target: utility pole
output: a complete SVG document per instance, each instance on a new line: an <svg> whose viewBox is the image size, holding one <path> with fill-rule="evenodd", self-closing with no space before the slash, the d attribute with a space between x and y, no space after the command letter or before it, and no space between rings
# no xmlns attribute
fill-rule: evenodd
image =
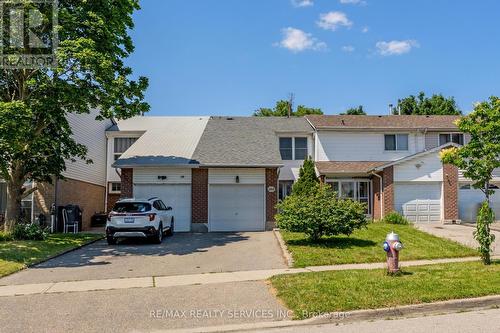
<svg viewBox="0 0 500 333"><path fill-rule="evenodd" d="M290 93L289 95L288 108L288 118L290 118L292 114L293 105L294 99L294 93Z"/></svg>

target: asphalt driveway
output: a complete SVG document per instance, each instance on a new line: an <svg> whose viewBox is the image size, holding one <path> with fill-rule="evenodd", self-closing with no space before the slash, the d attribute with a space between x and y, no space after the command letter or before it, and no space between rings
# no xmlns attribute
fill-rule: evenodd
<svg viewBox="0 0 500 333"><path fill-rule="evenodd" d="M125 240L111 247L103 240L9 276L0 280L0 285L28 284L37 283L89 280L131 277L160 276L193 274L217 272L228 272L252 270L260 270L287 267L276 239L273 232L245 232L241 233L179 233L165 239L162 244L156 245L140 240Z"/></svg>

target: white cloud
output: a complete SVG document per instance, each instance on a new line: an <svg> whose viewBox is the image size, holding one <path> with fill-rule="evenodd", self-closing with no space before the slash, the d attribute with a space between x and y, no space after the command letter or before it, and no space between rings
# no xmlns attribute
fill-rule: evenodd
<svg viewBox="0 0 500 333"><path fill-rule="evenodd" d="M316 51L325 50L327 47L326 43L320 41L312 36L312 34L308 33L296 28L289 27L282 29L283 38L280 42L275 44L280 47L285 48L295 53L301 52L307 50L314 50Z"/></svg>
<svg viewBox="0 0 500 333"><path fill-rule="evenodd" d="M367 33L369 31L369 27L368 26L364 26L366 27L363 27L361 31L363 32L361 33Z"/></svg>
<svg viewBox="0 0 500 333"><path fill-rule="evenodd" d="M320 18L317 22L318 26L326 30L330 30L335 31L338 27L342 26L347 27L351 27L353 23L350 21L345 13L337 11L331 12L320 14Z"/></svg>
<svg viewBox="0 0 500 333"><path fill-rule="evenodd" d="M420 46L417 41L413 40L394 40L389 42L385 41L381 41L376 43L376 47L379 54L384 56L397 55L401 55L410 52L413 48L417 48Z"/></svg>
<svg viewBox="0 0 500 333"><path fill-rule="evenodd" d="M293 6L296 7L309 7L314 5L314 4L313 0L291 0Z"/></svg>
<svg viewBox="0 0 500 333"><path fill-rule="evenodd" d="M346 4L361 5L366 5L367 3L366 1L362 0L340 0L341 5L342 4Z"/></svg>
<svg viewBox="0 0 500 333"><path fill-rule="evenodd" d="M341 50L348 53L351 53L355 51L355 48L351 45L344 45L346 46L342 46Z"/></svg>

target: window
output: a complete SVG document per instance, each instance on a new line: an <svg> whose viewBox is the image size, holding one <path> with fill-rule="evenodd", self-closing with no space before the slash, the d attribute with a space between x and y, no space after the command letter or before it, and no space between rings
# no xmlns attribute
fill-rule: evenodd
<svg viewBox="0 0 500 333"><path fill-rule="evenodd" d="M464 138L463 134L459 133L444 133L446 134L441 134L439 135L439 139L440 145L443 145L450 142L462 145L464 144Z"/></svg>
<svg viewBox="0 0 500 333"><path fill-rule="evenodd" d="M388 151L408 151L408 134L387 134L389 135L385 135L385 150Z"/></svg>
<svg viewBox="0 0 500 333"><path fill-rule="evenodd" d="M294 160L305 160L307 157L308 153L307 142L307 138L295 138L295 153Z"/></svg>
<svg viewBox="0 0 500 333"><path fill-rule="evenodd" d="M280 200L284 200L287 196L291 194L293 183L293 181L280 181L279 184L279 198Z"/></svg>
<svg viewBox="0 0 500 333"><path fill-rule="evenodd" d="M148 203L126 202L122 202L120 203L116 203L113 209L114 212L123 213L142 213L147 212L151 210L151 205Z"/></svg>
<svg viewBox="0 0 500 333"><path fill-rule="evenodd" d="M280 138L279 140L280 148L280 152L282 160L292 160L293 158L292 138Z"/></svg>
<svg viewBox="0 0 500 333"><path fill-rule="evenodd" d="M119 182L113 182L109 184L109 193L121 193L121 183Z"/></svg>
<svg viewBox="0 0 500 333"><path fill-rule="evenodd" d="M298 137L294 138L290 137L280 137L279 140L280 152L282 160L305 160L308 155L307 138L303 137Z"/></svg>
<svg viewBox="0 0 500 333"><path fill-rule="evenodd" d="M466 190L475 189L470 185L472 184L466 184L461 186L460 185L460 190ZM500 187L494 184L490 184L489 187L490 190L496 190L500 189Z"/></svg>
<svg viewBox="0 0 500 333"><path fill-rule="evenodd" d="M355 200L366 204L366 214L371 214L371 182L368 180L327 180L327 184L331 185L333 190L342 198Z"/></svg>
<svg viewBox="0 0 500 333"><path fill-rule="evenodd" d="M115 161L132 145L137 141L137 138L114 138L114 159Z"/></svg>

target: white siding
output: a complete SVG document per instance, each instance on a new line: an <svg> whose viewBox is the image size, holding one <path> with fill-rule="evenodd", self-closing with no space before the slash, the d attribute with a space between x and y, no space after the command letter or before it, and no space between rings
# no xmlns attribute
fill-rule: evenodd
<svg viewBox="0 0 500 333"><path fill-rule="evenodd" d="M65 177L90 183L105 186L106 182L106 141L105 130L113 123L109 120L98 121L94 119L99 112L98 110L93 110L88 114L69 114L67 118L73 132L73 137L77 143L85 145L88 148L87 157L93 161L93 164L88 164L78 158L75 162L70 161L66 161L66 170L63 174Z"/></svg>
<svg viewBox="0 0 500 333"><path fill-rule="evenodd" d="M409 182L407 181L415 182L441 182L443 179L443 174L442 163L439 156L439 152L435 152L420 157L416 157L394 166L394 182Z"/></svg>
<svg viewBox="0 0 500 333"><path fill-rule="evenodd" d="M424 150L425 144L423 135L415 133L409 133L409 147L408 151L385 151L385 143L384 134L393 134L390 132L348 132L320 131L317 136L317 161L393 161Z"/></svg>
<svg viewBox="0 0 500 333"><path fill-rule="evenodd" d="M498 168L493 170L493 181L497 183L500 183L500 168ZM459 170L459 180L460 182L464 182L471 181L465 177L462 170Z"/></svg>
<svg viewBox="0 0 500 333"><path fill-rule="evenodd" d="M133 170L133 183L136 184L191 184L192 169L176 168L138 168ZM159 177L163 177L164 175L167 179L159 179Z"/></svg>
<svg viewBox="0 0 500 333"><path fill-rule="evenodd" d="M244 168L218 169L212 168L214 169L209 169L209 184L236 184L236 177L239 176L239 184L265 184L265 169L252 169Z"/></svg>
<svg viewBox="0 0 500 333"><path fill-rule="evenodd" d="M279 180L296 180L293 174L292 169L299 169L303 164L303 160L282 160L283 167L280 168L279 176ZM290 134L280 134L279 137L307 137L308 141L308 154L310 157L314 157L314 148L312 136L308 135L302 135L298 133L292 133Z"/></svg>
<svg viewBox="0 0 500 333"><path fill-rule="evenodd" d="M109 182L120 182L120 177L116 171L120 172L120 169L116 169L111 166L114 162L114 138L119 137L139 138L144 132L107 132L107 167L106 165L107 180Z"/></svg>

